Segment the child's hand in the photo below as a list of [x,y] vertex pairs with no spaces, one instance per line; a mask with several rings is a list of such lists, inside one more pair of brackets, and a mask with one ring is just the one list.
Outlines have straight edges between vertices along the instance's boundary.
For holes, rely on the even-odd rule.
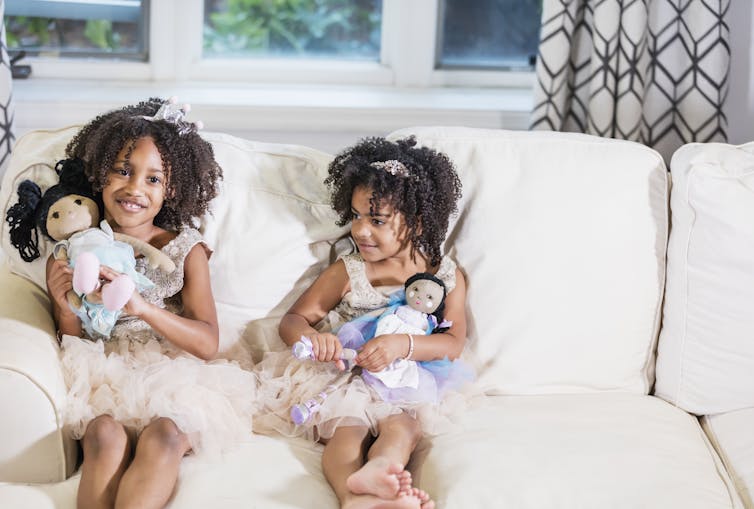
[[356,359],[356,363],[368,371],[377,372],[385,368],[397,359],[406,355],[408,350],[408,338],[406,334],[385,334],[374,338],[366,343],[359,353]]
[[[140,317],[145,312],[149,305],[140,294],[138,291],[134,290],[122,308],[124,314]],[[101,300],[103,287],[107,284],[112,282],[121,275],[121,273],[107,266],[103,265],[100,268],[100,278],[104,280],[104,283],[100,287],[96,294]]]
[[315,359],[322,362],[335,361],[339,369],[344,370],[344,362],[340,360],[342,352],[342,346],[337,336],[331,333],[315,333],[308,336],[312,344],[312,351]]
[[53,261],[48,272],[46,282],[50,296],[59,308],[61,314],[66,315],[66,314],[73,315],[68,303],[66,295],[73,287],[73,269],[69,267],[67,261],[60,259]]

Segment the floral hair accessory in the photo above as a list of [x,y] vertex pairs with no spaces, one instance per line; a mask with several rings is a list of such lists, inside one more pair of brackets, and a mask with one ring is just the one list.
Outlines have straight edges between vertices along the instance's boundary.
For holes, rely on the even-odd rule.
[[402,178],[410,177],[411,175],[407,167],[401,162],[397,160],[388,160],[384,161],[380,161],[372,162],[369,166],[377,169],[381,169],[395,176],[404,177]]
[[202,128],[204,124],[200,121],[194,122],[189,122],[184,119],[186,115],[191,109],[190,104],[186,103],[179,105],[176,97],[174,96],[169,98],[166,102],[162,104],[154,116],[141,116],[144,120],[155,121],[162,120],[175,125],[180,136]]

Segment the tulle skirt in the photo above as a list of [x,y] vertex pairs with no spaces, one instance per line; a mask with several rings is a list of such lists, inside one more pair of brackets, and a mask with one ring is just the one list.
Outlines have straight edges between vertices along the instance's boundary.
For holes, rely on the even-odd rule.
[[62,367],[68,391],[63,423],[75,439],[82,437],[89,422],[99,415],[108,414],[126,427],[138,433],[156,418],[165,417],[172,419],[181,431],[186,433],[195,453],[217,453],[250,436],[256,389],[256,380],[253,373],[243,370],[234,362],[225,360],[203,361],[163,342],[152,339],[146,342],[116,340],[105,343],[64,335],[62,341]]
[[[336,428],[343,426],[367,426],[375,437],[379,432],[379,422],[390,415],[406,413],[417,419],[426,435],[434,435],[454,429],[453,418],[465,409],[473,388],[470,384],[443,391],[441,400],[412,400],[413,393],[404,399],[386,401],[374,381],[367,382],[359,372],[339,372],[334,364],[305,360],[301,361],[292,356],[289,350],[267,353],[264,359],[254,367],[259,379],[257,398],[259,408],[254,420],[254,430],[259,433],[278,433],[288,437],[301,436],[314,441],[331,438]],[[295,421],[290,412],[295,406],[306,414],[301,417],[301,411],[296,412],[300,425]]]

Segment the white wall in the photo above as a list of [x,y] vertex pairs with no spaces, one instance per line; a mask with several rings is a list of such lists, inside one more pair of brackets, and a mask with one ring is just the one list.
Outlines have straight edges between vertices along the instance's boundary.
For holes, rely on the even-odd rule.
[[737,144],[754,141],[754,10],[751,0],[731,0],[728,16],[731,44],[731,66],[729,80],[730,85],[729,92],[724,110],[727,116],[729,124],[728,134],[730,143]]

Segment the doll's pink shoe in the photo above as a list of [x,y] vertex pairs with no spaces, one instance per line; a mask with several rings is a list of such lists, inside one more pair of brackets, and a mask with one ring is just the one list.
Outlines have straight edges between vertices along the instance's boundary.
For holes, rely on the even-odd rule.
[[85,294],[89,294],[97,288],[99,281],[99,274],[100,266],[99,259],[92,252],[83,252],[76,258],[75,262],[72,282],[75,293],[79,295]]
[[130,299],[135,289],[135,284],[129,276],[125,275],[120,275],[112,281],[104,285],[102,289],[102,298],[105,308],[110,311],[115,311],[121,309]]

